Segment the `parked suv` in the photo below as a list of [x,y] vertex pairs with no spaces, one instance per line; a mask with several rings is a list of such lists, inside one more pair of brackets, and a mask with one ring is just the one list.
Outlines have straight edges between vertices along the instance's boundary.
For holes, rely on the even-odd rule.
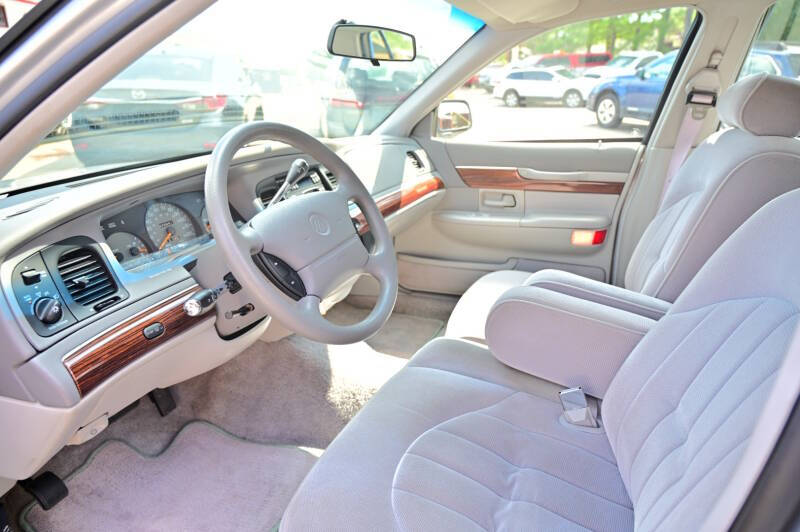
[[661,53],[657,51],[624,51],[616,55],[606,65],[589,68],[583,73],[584,76],[595,78],[605,78],[629,74],[634,72],[638,69],[644,67],[653,61],[661,57]]
[[530,65],[544,68],[549,67],[564,67],[573,70],[582,71],[589,68],[601,66],[608,64],[612,59],[612,54],[605,52],[598,53],[559,53],[545,54],[541,55],[535,63]]
[[596,114],[597,123],[602,127],[609,128],[617,128],[624,118],[628,117],[649,120],[654,112],[676,58],[678,51],[673,51],[631,74],[609,78],[596,85],[590,93],[586,101],[586,107]]
[[[212,149],[217,139],[234,126],[245,121],[246,117],[256,118],[261,105],[258,91],[240,64],[231,57],[178,48],[149,52],[92,96],[73,112],[69,134],[76,157],[87,167],[113,163],[146,160],[167,151],[190,154]],[[152,142],[154,126],[159,129],[158,143]]]
[[507,107],[516,107],[525,103],[530,100],[559,100],[569,107],[578,107],[582,104],[594,85],[598,83],[596,79],[579,77],[569,69],[561,67],[554,68],[532,68],[512,71],[493,89],[493,96],[502,99]]
[[[764,72],[780,76],[796,78],[800,76],[800,45],[791,45],[781,42],[762,42],[755,45],[748,58],[745,67],[750,66],[751,73]],[[767,57],[770,64],[769,68],[766,65]],[[743,72],[748,71],[744,68]]]

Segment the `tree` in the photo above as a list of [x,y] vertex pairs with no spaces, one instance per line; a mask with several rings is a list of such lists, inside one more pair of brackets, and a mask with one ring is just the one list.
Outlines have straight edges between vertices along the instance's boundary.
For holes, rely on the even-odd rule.
[[610,17],[608,20],[608,24],[606,34],[605,47],[607,52],[611,53],[613,55],[615,51],[617,36],[617,22],[616,17]]
[[791,6],[789,14],[785,25],[780,35],[779,40],[781,41],[785,41],[789,40],[790,35],[794,27],[795,22],[800,8],[800,0],[794,0]]
[[[523,45],[534,54],[541,54],[558,52],[567,53],[600,51],[604,50],[612,54],[626,50],[658,50],[664,52],[670,51],[676,44],[681,42],[684,34],[694,14],[694,10],[683,8],[671,8],[658,10],[644,11],[627,15],[614,16],[577,23],[552,30],[528,40]],[[799,4],[800,0],[790,0]]]
[[662,16],[657,25],[656,42],[657,50],[663,53],[671,50],[671,46],[666,42],[671,20],[670,16],[672,8],[667,8],[662,12]]

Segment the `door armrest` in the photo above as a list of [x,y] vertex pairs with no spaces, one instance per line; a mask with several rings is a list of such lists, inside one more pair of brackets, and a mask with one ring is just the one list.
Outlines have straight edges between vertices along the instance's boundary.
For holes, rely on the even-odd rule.
[[539,271],[533,274],[526,280],[525,285],[539,287],[625,311],[655,320],[659,320],[671,308],[671,303],[651,296],[563,271],[549,269]]
[[492,307],[486,325],[486,338],[490,350],[497,359],[507,365],[540,378],[568,387],[581,386],[586,393],[599,398],[603,397],[611,381],[624,361],[638,343],[656,322],[651,318],[593,301],[538,286],[519,286],[506,291]]

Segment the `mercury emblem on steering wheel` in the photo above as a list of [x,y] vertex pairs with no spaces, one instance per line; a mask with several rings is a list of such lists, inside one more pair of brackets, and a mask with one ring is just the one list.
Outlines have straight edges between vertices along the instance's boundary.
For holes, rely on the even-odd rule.
[[317,214],[313,214],[309,217],[309,221],[314,230],[319,234],[323,236],[330,234],[331,228],[329,223],[327,219],[321,215]]

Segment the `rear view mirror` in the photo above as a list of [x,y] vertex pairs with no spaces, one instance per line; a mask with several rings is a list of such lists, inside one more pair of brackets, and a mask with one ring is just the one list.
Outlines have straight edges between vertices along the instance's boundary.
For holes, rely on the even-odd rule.
[[383,27],[338,23],[333,26],[328,39],[328,52],[333,55],[355,58],[367,59],[375,63],[379,61],[413,61],[416,56],[415,39],[413,35],[403,32]]
[[472,124],[471,111],[468,102],[461,100],[446,100],[441,102],[437,110],[437,123],[438,133],[441,135],[453,134],[464,131],[470,128]]
[[645,68],[641,67],[636,70],[636,74],[639,79],[644,80],[647,78]]

